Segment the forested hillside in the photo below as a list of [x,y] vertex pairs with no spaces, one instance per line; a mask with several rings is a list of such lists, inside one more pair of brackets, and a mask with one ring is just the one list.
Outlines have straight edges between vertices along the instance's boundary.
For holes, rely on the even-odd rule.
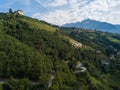
[[[109,78],[105,78],[110,82],[108,82],[111,86],[115,86],[114,89],[120,89],[116,87],[119,87],[120,81],[120,34],[116,34],[105,32],[98,31],[94,30],[89,30],[85,29],[87,30],[76,28],[61,28],[61,30],[60,31],[65,34],[78,41],[79,42],[81,42],[84,46],[86,45],[92,48],[94,48],[96,54],[94,60],[97,60],[97,62],[93,64],[97,66],[97,68],[102,69],[101,73],[102,72],[104,72],[104,75]],[[102,67],[99,68],[97,63],[98,63],[99,60],[102,64]]]
[[[109,34],[105,33],[97,32],[92,32],[91,37],[96,35],[98,40],[89,39],[88,33],[86,30],[85,32],[80,30],[81,33],[75,32],[71,30],[70,31],[63,29],[59,31],[59,27],[51,25],[43,21],[39,21],[28,17],[10,13],[0,13],[0,86],[0,90],[80,90],[78,89],[85,90],[119,90],[119,74],[120,76],[119,70],[120,70],[118,61],[111,58],[111,62],[109,66],[105,66],[101,58],[109,60],[111,53],[116,55],[116,58],[119,59],[119,48],[120,50],[119,43],[119,35]],[[107,34],[108,36],[108,41],[104,42],[98,41],[103,39]],[[78,44],[83,46],[75,46]],[[118,50],[116,52],[113,48]],[[98,54],[97,53],[97,51],[101,52]],[[109,36],[110,35],[113,35],[113,37]],[[79,36],[80,33],[80,38]]]

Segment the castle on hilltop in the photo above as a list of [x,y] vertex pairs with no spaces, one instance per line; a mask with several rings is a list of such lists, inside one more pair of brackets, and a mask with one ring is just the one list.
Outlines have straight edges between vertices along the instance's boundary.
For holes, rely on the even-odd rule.
[[11,14],[13,14],[24,15],[24,11],[20,10],[14,11],[14,13],[10,7],[9,12]]
[[24,12],[22,10],[18,10],[14,12],[18,14],[20,15],[24,15]]

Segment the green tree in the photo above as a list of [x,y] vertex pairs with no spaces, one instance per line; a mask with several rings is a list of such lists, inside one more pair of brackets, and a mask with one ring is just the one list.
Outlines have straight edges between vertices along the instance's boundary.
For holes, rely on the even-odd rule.
[[13,12],[11,8],[9,8],[9,13],[12,14]]

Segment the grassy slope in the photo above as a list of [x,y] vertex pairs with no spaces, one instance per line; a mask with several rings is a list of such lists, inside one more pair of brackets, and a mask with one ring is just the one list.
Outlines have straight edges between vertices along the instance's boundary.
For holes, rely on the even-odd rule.
[[111,36],[107,37],[109,40],[115,43],[116,43],[120,44],[120,40],[113,37],[109,37]]
[[98,31],[96,31],[88,30],[80,29],[76,30],[78,29],[75,30],[70,28],[70,30],[68,30],[65,28],[61,29],[64,30],[61,32],[65,33],[70,36],[74,39],[80,42],[85,45],[87,45],[95,49],[103,50],[104,52],[104,48],[106,48],[112,44],[113,46],[114,47],[118,47],[116,48],[120,49],[120,44],[119,46],[120,42],[120,35],[110,33],[106,33]]
[[[57,32],[55,31],[59,30],[59,28],[54,26],[54,27],[42,21],[41,22],[35,19],[29,18],[26,18],[22,19],[22,20],[29,24],[29,28],[34,29],[34,28],[41,29],[53,32]],[[75,40],[70,37],[63,34],[58,35],[61,37],[59,38],[65,38],[63,39],[67,40],[72,44],[76,44],[81,43]]]
[[28,25],[29,23],[29,28],[35,29],[34,28],[38,29],[45,30],[49,31],[54,32],[59,28],[55,27],[54,27],[46,23],[41,21],[41,22],[35,19],[29,18],[25,17],[27,18],[22,18],[21,20],[25,21]]

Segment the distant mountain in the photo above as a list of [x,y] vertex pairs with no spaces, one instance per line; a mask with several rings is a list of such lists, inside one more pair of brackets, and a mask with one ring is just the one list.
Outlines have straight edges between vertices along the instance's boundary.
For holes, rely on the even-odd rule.
[[119,33],[120,33],[120,25],[114,25],[109,23],[97,21],[89,19],[86,19],[81,22],[69,23],[61,26],[64,27],[71,27],[80,28],[89,29],[98,30],[106,32]]

